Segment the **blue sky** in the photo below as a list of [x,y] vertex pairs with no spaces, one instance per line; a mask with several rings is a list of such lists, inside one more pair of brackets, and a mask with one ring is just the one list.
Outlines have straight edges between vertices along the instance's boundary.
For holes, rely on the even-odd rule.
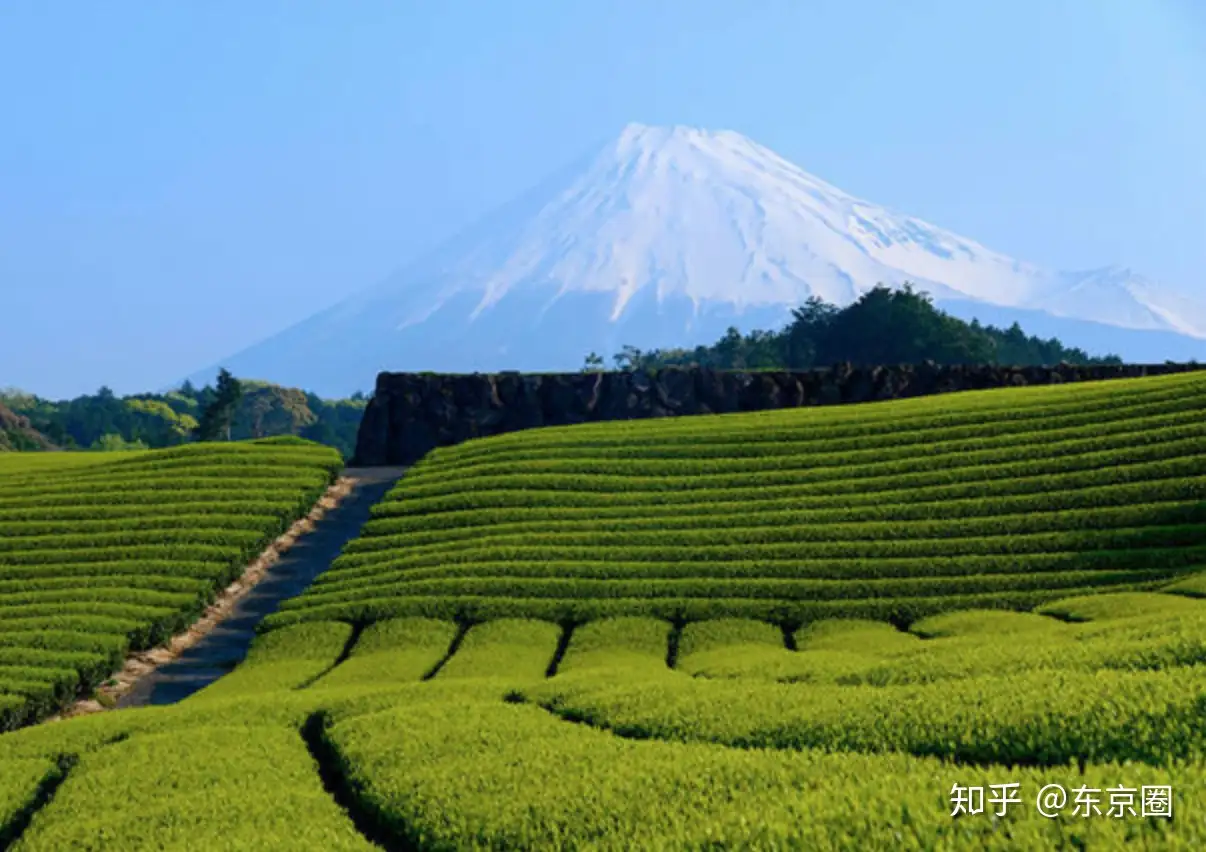
[[579,0],[286,2],[218,0],[170,3],[7,0],[0,9],[0,383],[55,397],[93,391],[104,383],[121,393],[158,388],[267,336],[371,284],[635,121],[736,129],[847,191],[916,215],[1022,259],[1065,269],[1121,263],[1186,292],[1206,292],[1206,4],[1193,0],[782,0]]

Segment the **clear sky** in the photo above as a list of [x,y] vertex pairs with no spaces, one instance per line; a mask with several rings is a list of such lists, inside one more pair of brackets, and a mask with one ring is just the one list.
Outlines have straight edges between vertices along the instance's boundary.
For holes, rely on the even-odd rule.
[[209,0],[194,2],[4,0],[0,5],[0,383],[59,398],[108,385],[120,393],[161,388],[371,284],[635,121],[738,130],[848,192],[928,220],[1024,260],[1072,270],[1119,263],[1189,293],[1206,293],[1206,4],[1198,0],[517,0]]

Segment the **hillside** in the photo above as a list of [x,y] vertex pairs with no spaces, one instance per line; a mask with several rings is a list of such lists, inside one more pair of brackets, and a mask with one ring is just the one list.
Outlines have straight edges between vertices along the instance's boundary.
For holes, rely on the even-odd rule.
[[192,623],[217,592],[242,572],[246,564],[316,501],[341,465],[333,450],[310,444],[251,443],[199,445],[164,451],[109,453],[10,454],[0,458],[0,650],[0,730],[19,726],[56,710],[78,695],[84,695],[120,666],[129,652],[155,646]]
[[[416,464],[373,511],[373,518],[318,582],[265,619],[247,661],[177,706],[108,713],[0,735],[0,840],[23,852],[122,849],[631,849],[1201,849],[1206,827],[1193,810],[1206,796],[1206,732],[1200,724],[1206,651],[1206,373],[985,391],[845,406],[531,429],[438,449]],[[0,675],[45,683],[92,659],[78,650],[106,640],[56,610],[73,604],[99,620],[90,562],[77,560],[56,587],[1,593],[0,610],[30,607],[26,633],[0,620],[0,636],[29,636],[13,657],[0,646]],[[72,525],[93,467],[38,497],[39,524]],[[142,465],[125,487],[150,486],[159,465]],[[8,569],[29,578],[44,560],[35,554]],[[114,594],[131,607],[134,588],[121,579]],[[206,448],[211,453],[263,451],[238,445]]]
[[[986,325],[1002,310],[1027,311],[1050,322],[1044,334],[1086,351],[1107,349],[1127,361],[1206,359],[1206,305],[1123,267],[1061,273],[1003,254],[967,237],[841,190],[739,133],[687,127],[632,126],[382,282],[221,360],[236,375],[255,376],[329,395],[345,395],[381,371],[488,372],[555,372],[575,369],[586,352],[614,353],[626,344],[641,348],[691,348],[718,339],[732,325],[744,332],[781,326],[812,297],[844,308],[879,284],[895,288],[909,282],[932,294],[940,307],[949,300],[970,320],[982,308]],[[213,373],[212,367],[193,377],[198,382]],[[354,346],[331,346],[332,341],[356,341]]]
[[0,451],[12,451],[45,450],[56,449],[51,440],[33,428],[28,418],[17,415],[0,401]]
[[1206,504],[1201,501],[1206,440],[1206,374],[1191,374],[976,392],[861,405],[575,425],[511,433],[433,450],[411,470],[337,562],[306,592],[268,620],[274,624],[335,617],[358,621],[392,615],[434,614],[467,619],[516,615],[569,620],[636,614],[682,619],[736,615],[796,624],[828,616],[859,616],[903,624],[944,610],[984,606],[1030,608],[1053,598],[1114,588],[1150,589],[1198,569],[1206,557]]

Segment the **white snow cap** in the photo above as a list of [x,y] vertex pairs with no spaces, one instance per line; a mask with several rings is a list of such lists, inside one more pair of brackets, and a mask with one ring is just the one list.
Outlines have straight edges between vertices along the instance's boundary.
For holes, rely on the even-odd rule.
[[[479,292],[475,317],[517,290],[555,285],[559,293],[600,292],[611,293],[611,319],[619,318],[639,291],[652,287],[659,302],[672,295],[686,296],[696,304],[720,302],[739,308],[799,304],[812,295],[843,306],[880,282],[893,287],[909,280],[939,299],[962,299],[1131,327],[1165,329],[1206,338],[1206,309],[1127,272],[1061,274],[1010,258],[942,228],[845,193],[737,132],[631,123],[579,172],[564,180],[527,215],[484,234],[439,270],[417,266],[407,278],[409,287],[426,278],[430,304],[420,311],[423,316],[458,292]],[[422,319],[412,315],[402,325]]]

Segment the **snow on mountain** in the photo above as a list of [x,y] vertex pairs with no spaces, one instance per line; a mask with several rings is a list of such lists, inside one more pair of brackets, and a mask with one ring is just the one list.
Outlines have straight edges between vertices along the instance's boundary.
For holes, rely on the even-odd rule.
[[1206,338],[1206,309],[1126,270],[1111,268],[1084,273],[1057,273],[1004,256],[966,238],[844,193],[736,132],[631,125],[594,156],[569,168],[393,277],[225,361],[233,372],[336,394],[370,386],[378,370],[576,370],[587,351],[613,352],[626,342],[644,348],[711,342],[727,327],[776,327],[810,295],[844,306],[880,282],[895,286],[909,280],[943,301],[1029,311],[1134,329],[1148,329]]
[[1164,288],[1126,268],[1113,266],[1082,272],[1062,273],[1060,284],[1031,300],[1028,306],[1054,315],[1092,320],[1125,328],[1169,330],[1195,337],[1206,337],[1206,316],[1201,305]]

